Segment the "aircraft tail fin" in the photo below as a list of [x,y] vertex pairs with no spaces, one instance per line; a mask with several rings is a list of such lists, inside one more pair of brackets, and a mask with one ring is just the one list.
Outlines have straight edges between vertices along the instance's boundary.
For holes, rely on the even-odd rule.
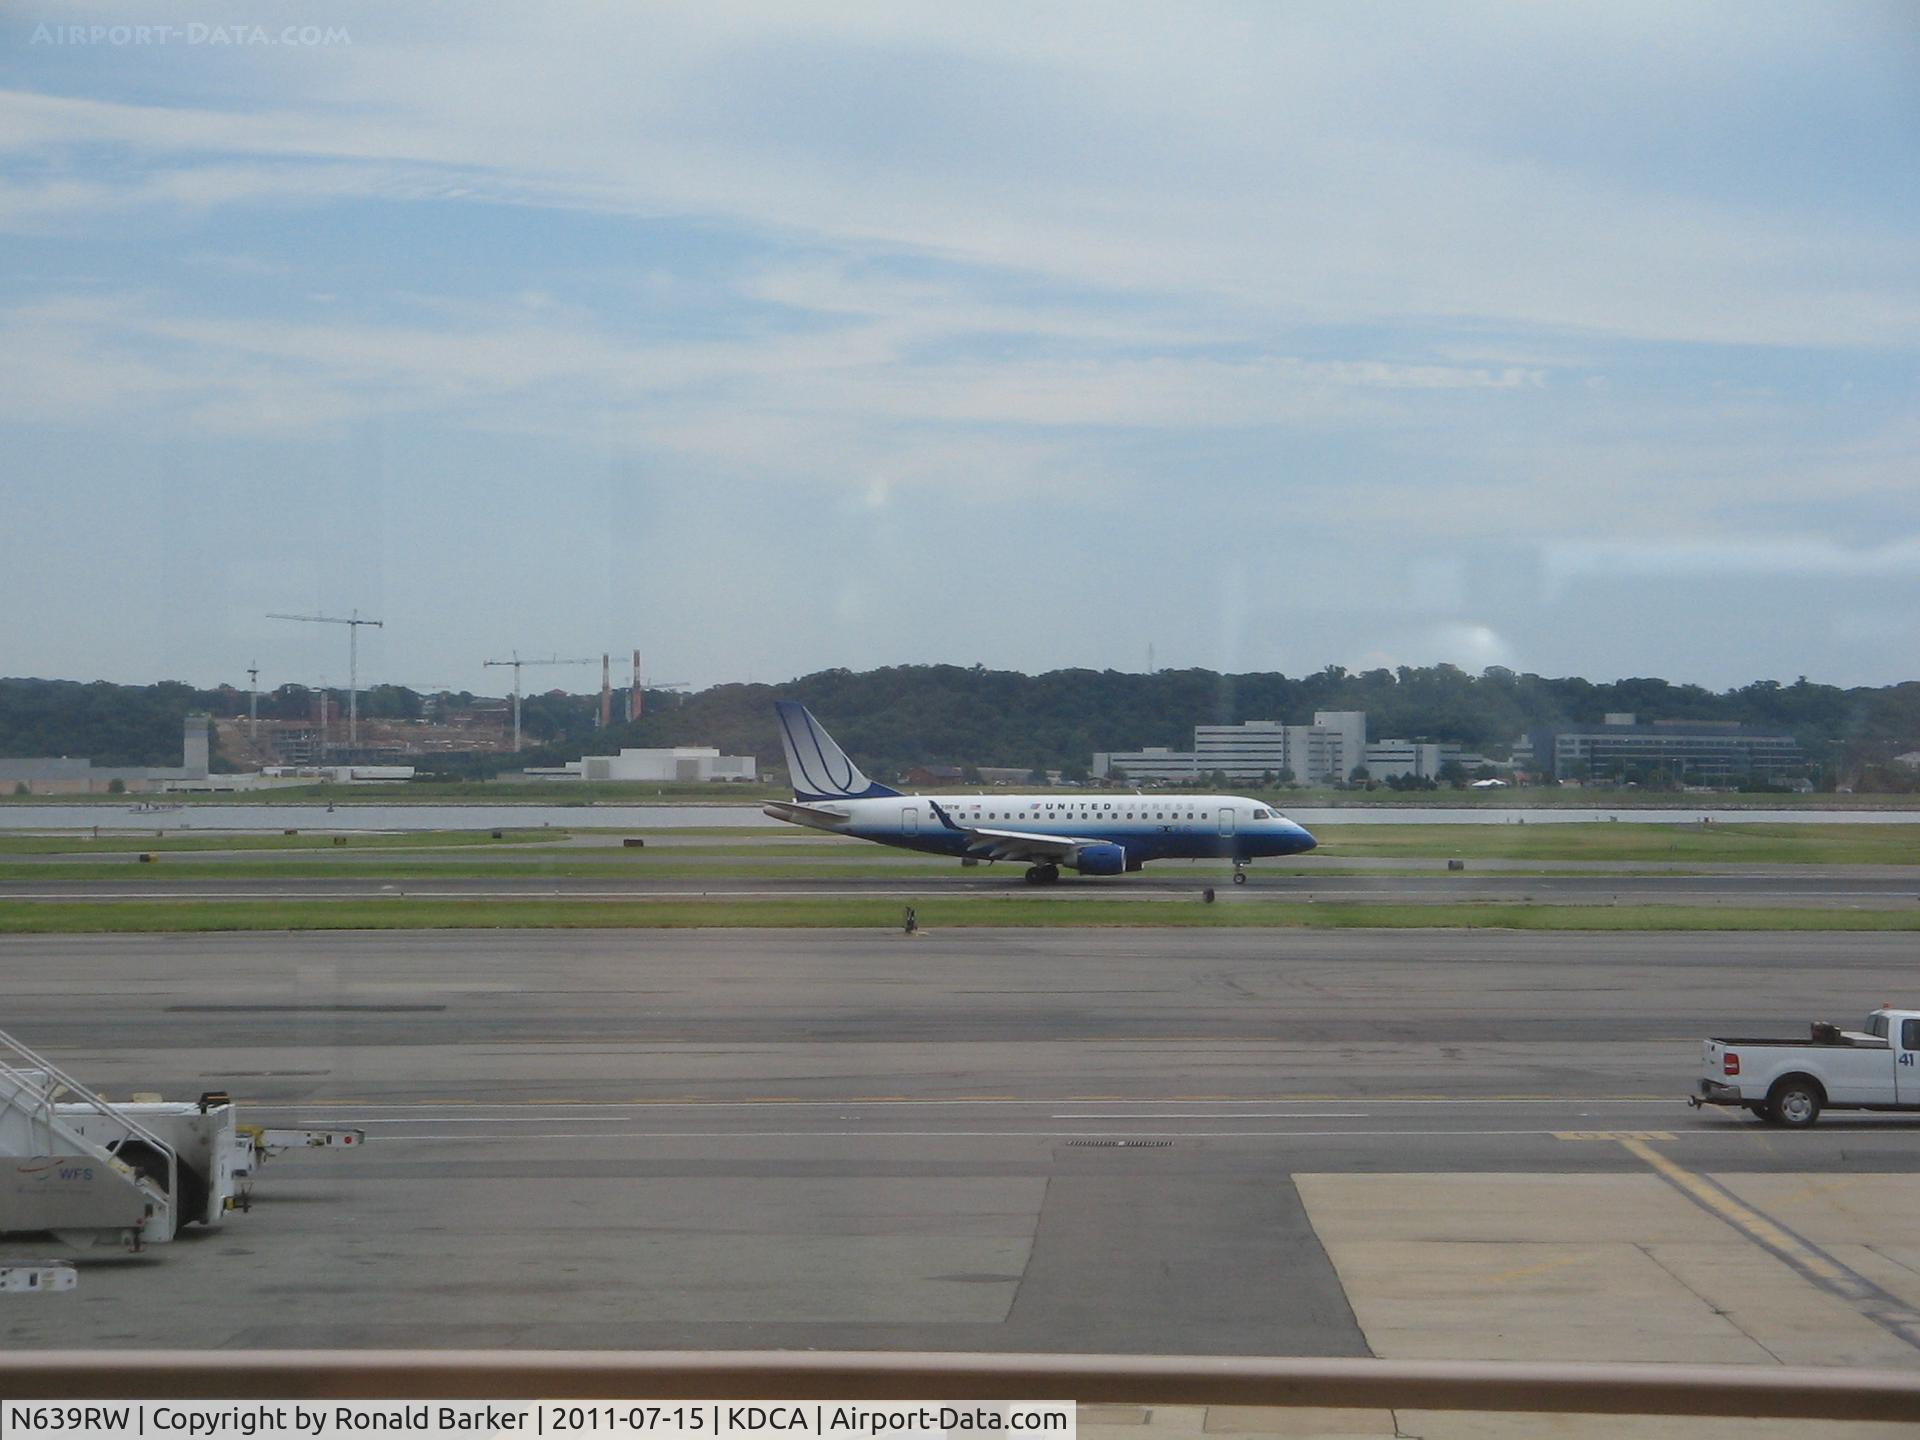
[[862,772],[802,704],[791,701],[775,701],[775,705],[787,766],[797,801],[821,801],[894,796],[902,793],[873,781]]

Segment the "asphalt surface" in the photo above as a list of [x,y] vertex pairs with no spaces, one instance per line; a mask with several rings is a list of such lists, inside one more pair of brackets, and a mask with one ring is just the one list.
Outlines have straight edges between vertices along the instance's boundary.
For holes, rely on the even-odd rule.
[[1023,883],[1021,866],[901,875],[792,876],[773,874],[684,877],[575,878],[530,876],[390,878],[362,877],[183,878],[184,864],[162,877],[151,872],[120,879],[73,881],[56,877],[0,883],[0,899],[27,901],[134,900],[174,898],[324,900],[396,897],[600,900],[719,897],[728,899],[891,898],[902,901],[983,898],[1039,893],[1066,900],[1099,899],[1193,900],[1210,886],[1221,899],[1427,903],[1494,901],[1552,904],[1670,904],[1905,909],[1920,906],[1920,874],[1799,873],[1789,866],[1751,872],[1702,874],[1618,873],[1567,875],[1455,874],[1263,874],[1255,869],[1244,886],[1230,886],[1226,867],[1172,865],[1130,876],[1095,878],[1066,875],[1042,892]]
[[[1366,1354],[1367,1344],[1293,1177],[1463,1173],[1589,1177],[1643,1173],[1642,1161],[1604,1136],[1659,1131],[1676,1165],[1820,1177],[1854,1170],[1920,1175],[1920,1121],[1833,1116],[1809,1134],[1682,1105],[1703,1034],[1789,1032],[1911,995],[1915,944],[1907,935],[1531,935],[1500,932],[971,932],[913,938],[872,932],[408,932],[10,938],[0,941],[0,1010],[6,1028],[112,1095],[231,1088],[257,1121],[364,1125],[365,1150],[292,1154],[268,1164],[254,1212],[146,1255],[88,1254],[75,1294],[0,1303],[0,1343],[15,1345],[216,1345],[843,1346]],[[0,1257],[48,1253],[43,1241],[9,1242]]]

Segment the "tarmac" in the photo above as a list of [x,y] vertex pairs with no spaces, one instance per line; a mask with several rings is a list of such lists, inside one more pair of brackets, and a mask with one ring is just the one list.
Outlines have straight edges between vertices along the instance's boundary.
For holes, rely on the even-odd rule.
[[751,899],[893,898],[903,903],[1042,894],[1065,901],[1114,899],[1192,901],[1212,887],[1219,899],[1310,902],[1624,904],[1767,906],[1903,910],[1920,907],[1920,870],[1912,867],[1773,867],[1705,873],[1638,871],[1562,874],[1368,872],[1356,874],[1250,872],[1248,884],[1233,887],[1227,866],[1171,863],[1129,877],[1064,877],[1040,893],[1023,883],[1021,866],[941,871],[894,875],[851,872],[844,876],[716,874],[690,877],[418,876],[402,879],[379,876],[194,878],[190,860],[154,869],[139,867],[124,879],[62,879],[50,863],[46,879],[0,881],[0,900],[62,902],[170,899],[343,900],[399,897],[600,901],[680,898]]
[[[968,931],[949,934],[754,931],[408,932],[10,938],[0,942],[0,1010],[6,1027],[111,1095],[231,1088],[253,1120],[364,1125],[365,1150],[290,1154],[266,1166],[254,1211],[141,1256],[85,1252],[77,1291],[0,1304],[0,1345],[29,1346],[871,1347],[1713,1361],[1913,1366],[1920,1354],[1920,1120],[1834,1115],[1804,1134],[1682,1104],[1704,1034],[1787,1032],[1911,995],[1913,939],[1898,934],[1529,934],[1477,931]],[[58,1248],[44,1237],[0,1249],[16,1260]]]

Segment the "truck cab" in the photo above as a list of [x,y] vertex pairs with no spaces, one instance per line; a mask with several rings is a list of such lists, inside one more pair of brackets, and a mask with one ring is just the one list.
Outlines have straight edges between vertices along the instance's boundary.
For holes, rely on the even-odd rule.
[[1826,1022],[1813,1022],[1807,1038],[1711,1037],[1702,1044],[1702,1073],[1688,1103],[1743,1107],[1765,1121],[1796,1128],[1812,1125],[1825,1109],[1920,1110],[1920,1011],[1883,1006],[1867,1014],[1863,1030],[1848,1031]]

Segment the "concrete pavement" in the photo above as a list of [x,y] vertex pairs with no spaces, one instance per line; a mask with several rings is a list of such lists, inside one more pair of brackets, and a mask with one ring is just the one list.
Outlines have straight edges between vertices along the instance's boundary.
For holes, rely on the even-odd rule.
[[1679,1104],[1703,1033],[1797,1029],[1813,1016],[1844,1019],[1911,986],[1911,940],[1897,935],[1526,935],[1498,932],[960,932],[917,940],[861,932],[702,931],[20,937],[0,941],[0,1007],[6,1026],[111,1094],[230,1087],[264,1120],[365,1124],[364,1151],[289,1155],[267,1167],[255,1211],[165,1251],[84,1256],[80,1290],[0,1309],[0,1344],[814,1346],[1493,1355],[1531,1353],[1910,1364],[1916,1350],[1853,1297],[1813,1282],[1723,1216],[1705,1211],[1618,1137],[1640,1135],[1672,1167],[1709,1180],[1901,1304],[1920,1304],[1900,1270],[1920,1263],[1920,1124],[1902,1117],[1837,1118],[1797,1135]]

